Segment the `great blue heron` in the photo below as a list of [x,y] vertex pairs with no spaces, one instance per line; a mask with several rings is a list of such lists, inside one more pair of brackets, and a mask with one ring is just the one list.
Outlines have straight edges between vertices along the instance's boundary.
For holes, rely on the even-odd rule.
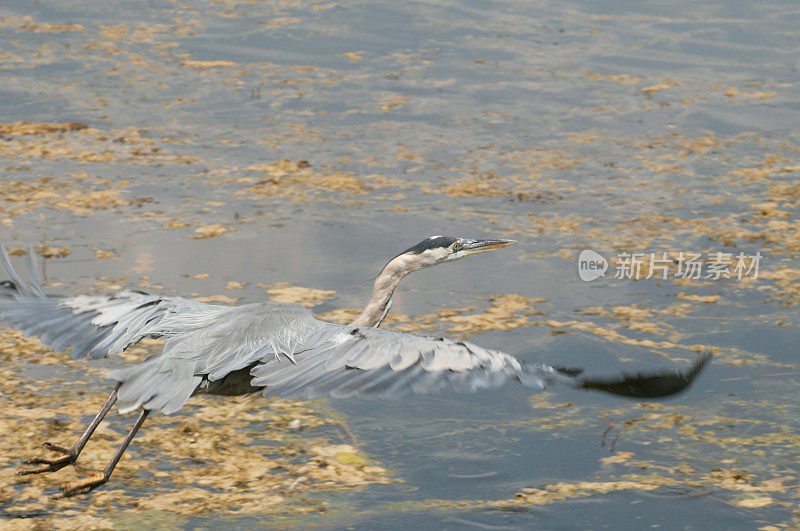
[[138,365],[109,373],[118,382],[103,407],[71,449],[45,442],[45,447],[63,456],[55,458],[30,458],[25,463],[45,466],[19,471],[23,475],[55,471],[75,462],[93,432],[116,402],[121,413],[139,410],[138,417],[104,471],[62,487],[61,497],[84,493],[107,482],[122,455],[151,410],[174,413],[194,394],[236,395],[259,392],[267,396],[309,399],[324,397],[395,397],[409,392],[428,393],[447,387],[468,391],[499,386],[511,379],[542,390],[549,382],[561,382],[577,388],[597,389],[620,395],[651,398],[670,395],[687,388],[711,357],[706,352],[687,370],[596,379],[581,377],[581,371],[522,361],[508,354],[466,342],[377,329],[390,309],[392,296],[400,281],[412,271],[514,244],[513,240],[494,239],[484,240],[432,236],[392,258],[377,276],[370,300],[360,315],[347,326],[317,320],[309,310],[295,304],[267,302],[228,307],[128,290],[105,296],[49,297],[42,289],[32,248],[29,256],[30,280],[16,274],[4,249],[0,245],[0,262],[12,281],[0,285],[0,319],[58,351],[71,348],[71,357],[101,358],[119,352],[146,337],[164,338],[163,350]]

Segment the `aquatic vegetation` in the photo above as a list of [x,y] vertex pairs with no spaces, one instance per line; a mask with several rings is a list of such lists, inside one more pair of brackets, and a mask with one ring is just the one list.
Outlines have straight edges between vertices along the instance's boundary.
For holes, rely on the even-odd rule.
[[[227,304],[271,300],[300,302],[325,319],[347,323],[364,297],[359,287],[403,234],[447,232],[450,226],[519,239],[518,254],[474,272],[462,270],[420,281],[398,295],[385,326],[404,331],[479,338],[498,347],[543,353],[556,362],[616,362],[624,369],[660,356],[679,362],[710,346],[716,359],[703,388],[665,404],[583,401],[559,389],[543,395],[507,394],[376,405],[195,399],[186,415],[152,418],[153,430],[118,466],[129,482],[109,487],[90,499],[49,501],[50,482],[13,476],[17,466],[43,439],[70,437],[102,401],[108,364],[138,361],[160,345],[144,341],[113,362],[74,362],[13,331],[0,330],[0,517],[4,525],[74,528],[239,524],[367,526],[397,512],[433,527],[450,517],[489,525],[595,525],[600,504],[624,516],[645,511],[644,525],[664,524],[655,508],[668,504],[687,526],[699,495],[711,514],[764,530],[798,527],[796,310],[800,302],[800,170],[796,104],[799,87],[785,72],[795,61],[793,4],[739,6],[720,18],[706,9],[616,12],[609,6],[504,4],[503,9],[417,3],[412,14],[397,2],[356,6],[324,1],[192,1],[103,12],[90,3],[65,12],[47,1],[0,16],[0,57],[6,117],[0,127],[0,223],[4,242],[21,261],[31,241],[46,261],[45,273],[55,293],[102,292],[130,288],[179,294]],[[615,278],[618,253],[758,252],[764,256],[757,279],[678,278],[672,265],[667,279],[646,278],[650,258],[632,278]],[[89,467],[102,465],[129,420],[116,416],[80,462]],[[576,257],[589,248],[609,259],[606,277],[585,284],[576,276]],[[80,477],[66,468],[58,479]]]

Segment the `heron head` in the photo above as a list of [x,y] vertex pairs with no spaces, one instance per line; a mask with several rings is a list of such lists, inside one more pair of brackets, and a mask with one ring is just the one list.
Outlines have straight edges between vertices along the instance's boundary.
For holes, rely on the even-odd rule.
[[443,236],[432,236],[401,253],[394,259],[401,259],[409,270],[415,270],[447,262],[455,261],[472,255],[505,247],[514,244],[516,240],[498,239],[472,239]]

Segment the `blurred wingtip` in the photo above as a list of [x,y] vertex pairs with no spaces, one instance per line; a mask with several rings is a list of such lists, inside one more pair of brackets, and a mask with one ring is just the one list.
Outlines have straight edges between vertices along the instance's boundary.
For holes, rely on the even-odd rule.
[[664,398],[678,394],[689,388],[713,357],[710,347],[706,348],[689,368],[682,370],[663,370],[651,373],[642,372],[635,374],[627,374],[623,373],[621,377],[604,379],[598,379],[586,378],[581,381],[581,388],[598,390],[612,394],[637,398]]

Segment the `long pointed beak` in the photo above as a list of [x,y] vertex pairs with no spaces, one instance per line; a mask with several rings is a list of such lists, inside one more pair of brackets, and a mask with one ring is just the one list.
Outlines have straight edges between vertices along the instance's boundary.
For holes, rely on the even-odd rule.
[[503,248],[518,243],[514,240],[504,239],[488,239],[486,240],[468,240],[464,241],[464,249],[468,251],[472,254],[494,250]]

